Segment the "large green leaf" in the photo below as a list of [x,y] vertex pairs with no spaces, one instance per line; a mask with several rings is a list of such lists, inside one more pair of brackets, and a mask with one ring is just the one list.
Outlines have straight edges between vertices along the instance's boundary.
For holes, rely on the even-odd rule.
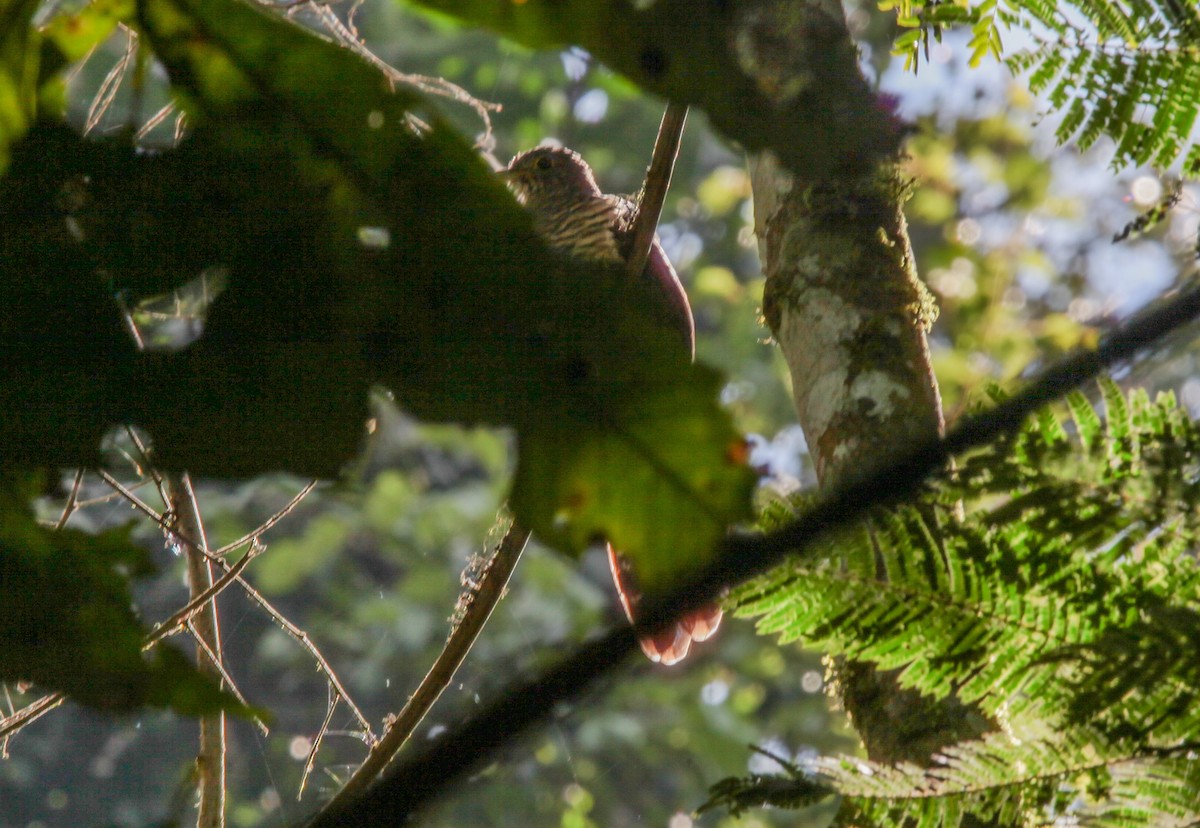
[[[160,462],[209,474],[238,477],[283,467],[307,474],[334,475],[359,446],[369,385],[389,384],[409,410],[426,418],[513,424],[519,428],[522,459],[514,494],[522,520],[565,549],[579,549],[597,535],[610,536],[645,570],[649,587],[684,562],[701,561],[728,524],[743,517],[751,475],[728,457],[739,438],[716,404],[716,378],[684,364],[674,343],[619,274],[559,261],[539,246],[525,214],[426,102],[403,91],[392,95],[369,66],[286,23],[234,3],[218,15],[226,38],[188,38],[188,20],[163,3],[164,26],[187,45],[173,69],[188,79],[200,128],[178,151],[147,157],[119,144],[83,141],[63,127],[40,124],[15,150],[13,168],[0,184],[1,236],[7,253],[0,329],[9,345],[6,382],[0,385],[7,464],[94,463],[97,440],[111,424],[134,419],[154,432]],[[228,288],[212,309],[202,341],[181,354],[137,354],[111,295],[132,301],[170,289],[214,267],[228,271]],[[277,52],[293,56],[292,71],[254,72]],[[417,108],[433,130],[414,134],[405,117]],[[386,248],[363,244],[364,228],[391,238]],[[604,496],[581,503],[578,488],[583,479]],[[171,39],[147,27],[170,57]],[[244,39],[264,50],[247,56]]]
[[[9,462],[87,463],[104,428],[118,421],[138,421],[154,434],[159,462],[203,474],[246,476],[282,467],[305,474],[334,475],[359,447],[370,386],[387,384],[405,407],[422,418],[514,425],[522,451],[513,496],[521,520],[566,549],[577,550],[599,534],[613,538],[655,585],[685,562],[701,561],[728,527],[746,514],[753,475],[738,461],[740,440],[717,401],[717,379],[709,370],[691,367],[642,294],[619,273],[560,259],[541,246],[524,211],[427,100],[406,89],[395,90],[366,62],[278,17],[237,0],[148,0],[139,7],[140,24],[185,99],[196,130],[179,149],[156,157],[82,140],[60,127],[40,126],[18,148],[12,173],[0,186],[7,273],[0,287],[7,313],[0,323],[16,343],[3,392],[5,410],[22,412],[1,425]],[[128,340],[112,292],[133,302],[215,269],[223,270],[227,287],[211,307],[202,339],[182,352],[138,354]],[[578,497],[583,482],[599,495],[582,503]]]
[[[715,128],[753,150],[772,149],[788,166],[811,178],[865,169],[897,149],[901,135],[891,114],[871,93],[858,69],[857,54],[842,20],[829,18],[819,4],[756,0],[627,2],[612,0],[415,0],[415,4],[491,29],[532,47],[544,48],[574,44],[583,47],[646,90],[670,100],[703,108]],[[840,4],[833,5],[834,14],[842,15]]]
[[27,486],[13,485],[10,481],[0,481],[0,585],[4,591],[0,606],[0,681],[32,681],[45,689],[63,691],[76,701],[99,708],[125,710],[147,705],[167,707],[188,714],[202,714],[223,708],[244,713],[239,703],[198,672],[178,650],[162,645],[144,654],[141,647],[145,634],[132,609],[128,577],[150,570],[145,552],[131,543],[126,528],[95,535],[68,529],[55,531],[39,526],[25,501]]
[[633,374],[621,386],[596,395],[594,409],[575,410],[559,405],[547,411],[547,420],[522,444],[512,505],[518,514],[530,516],[531,526],[542,539],[572,549],[582,548],[599,536],[606,536],[622,552],[635,554],[640,582],[649,589],[660,588],[706,560],[713,543],[739,515],[730,494],[742,495],[751,483],[742,442],[723,418],[713,418],[710,408],[720,385],[717,373],[702,368],[686,379],[656,383],[651,387],[639,387]]

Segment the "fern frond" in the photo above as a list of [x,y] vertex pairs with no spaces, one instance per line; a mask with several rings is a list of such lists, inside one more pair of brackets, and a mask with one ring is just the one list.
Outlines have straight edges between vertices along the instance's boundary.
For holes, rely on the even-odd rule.
[[1060,734],[1056,739],[1021,740],[1000,732],[946,750],[929,769],[910,765],[886,766],[854,758],[820,758],[803,768],[787,767],[785,775],[725,779],[710,788],[710,798],[700,810],[723,807],[736,813],[755,806],[804,807],[836,794],[842,798],[834,825],[946,828],[984,823],[1005,826],[1058,824],[1108,826],[1165,826],[1190,824],[1200,815],[1200,760],[1189,758],[1189,747],[1151,748],[1110,740],[1100,733],[1081,728]]
[[[1161,15],[1135,18],[1119,14],[1111,4],[1088,1],[1078,4],[1086,7],[1094,27],[1091,31],[1071,29],[1065,38],[1060,31],[1038,37],[1039,45],[1011,56],[1006,60],[1014,73],[1028,72],[1031,89],[1038,93],[1050,88],[1049,104],[1065,116],[1056,133],[1061,143],[1074,139],[1083,149],[1092,145],[1102,134],[1111,137],[1118,144],[1114,164],[1154,162],[1164,167],[1177,159],[1187,148],[1200,103],[1187,79],[1196,79],[1200,69],[1200,50],[1194,42],[1180,41],[1181,29],[1171,29]],[[1196,13],[1191,2],[1185,5]]]
[[[1105,418],[1080,394],[1067,398],[1068,425],[1052,410],[1043,411],[1016,434],[968,457],[917,505],[878,510],[862,525],[826,542],[824,547],[735,590],[729,600],[737,614],[758,617],[759,630],[833,654],[898,670],[901,684],[938,698],[952,693],[1005,723],[1011,734],[1049,728],[1019,745],[1042,770],[1021,782],[1013,776],[1017,754],[1000,743],[988,742],[981,753],[950,753],[958,784],[990,782],[998,792],[995,800],[949,796],[942,782],[904,820],[956,819],[963,801],[1003,821],[1037,803],[1044,811],[1050,798],[1028,787],[1057,774],[1042,753],[1065,756],[1062,773],[1086,767],[1111,776],[1113,797],[1134,796],[1135,782],[1108,770],[1119,762],[1162,760],[1145,746],[1200,742],[1200,569],[1193,554],[1200,543],[1200,431],[1167,393],[1152,401],[1140,390],[1126,395],[1110,380],[1099,384]],[[1162,815],[1195,804],[1171,772],[1158,770],[1137,797],[1153,799]],[[771,502],[772,521],[785,522],[798,506],[779,496]],[[869,785],[883,784],[894,793],[904,787],[895,777],[873,771]],[[1103,824],[1123,824],[1123,804],[1107,803]],[[867,792],[831,776],[826,782],[850,798]],[[1097,764],[1082,762],[1086,742],[1100,752]],[[956,517],[959,502],[967,507],[965,519]],[[862,815],[880,815],[860,804]]]
[[1200,762],[1192,751],[1172,751],[1166,759],[1123,762],[1111,768],[1105,800],[1080,810],[1083,824],[1099,828],[1182,828],[1195,825],[1200,814]]
[[759,616],[759,631],[833,654],[874,662],[882,669],[902,668],[900,682],[938,698],[956,692],[965,702],[979,701],[986,710],[1021,709],[1031,700],[1043,706],[1049,687],[1062,680],[1065,659],[1051,660],[1048,655],[1084,647],[1098,638],[1107,621],[1105,607],[1088,599],[1111,588],[1059,547],[1045,545],[1038,560],[1028,555],[1033,538],[1061,531],[1082,534],[1105,525],[1099,513],[1051,517],[1031,514],[1032,502],[1021,501],[1005,520],[1029,520],[1031,526],[1046,518],[1045,528],[1031,535],[1019,528],[998,539],[992,533],[947,527],[935,533],[914,508],[877,516],[869,528],[840,540],[828,560],[819,566],[804,565],[743,587],[731,596],[739,614]]
[[[924,50],[948,28],[971,27],[969,47],[973,66],[989,53],[1004,60],[1015,74],[1027,73],[1031,91],[1046,94],[1051,110],[1063,114],[1056,135],[1061,144],[1074,139],[1084,150],[1106,135],[1117,144],[1114,165],[1154,163],[1166,167],[1186,154],[1185,176],[1200,174],[1200,159],[1190,135],[1200,110],[1200,34],[1200,5],[1194,0],[1074,0],[1057,4],[1043,0],[957,0],[884,0],[879,8],[895,11],[905,32],[896,39],[893,51],[915,69]],[[1023,28],[1032,34],[1037,45],[1002,58],[1001,33],[1004,28]]]
[[1097,435],[1101,433],[1102,425],[1101,420],[1083,394],[1078,391],[1071,391],[1066,398],[1066,402],[1070,410],[1076,429],[1077,434],[1084,450],[1090,449],[1095,443]]

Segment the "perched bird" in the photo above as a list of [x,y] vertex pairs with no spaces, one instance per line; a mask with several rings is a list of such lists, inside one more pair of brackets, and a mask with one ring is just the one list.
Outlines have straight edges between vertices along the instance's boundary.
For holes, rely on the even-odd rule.
[[[539,147],[516,156],[500,174],[513,187],[519,200],[532,214],[535,229],[551,248],[576,258],[600,262],[624,263],[631,251],[636,204],[628,198],[602,193],[588,164],[575,152],[565,148]],[[665,322],[678,330],[681,345],[694,358],[694,322],[687,296],[673,267],[655,237],[642,276],[648,281]],[[686,615],[671,629],[640,639],[642,649],[651,660],[669,665],[684,659],[693,641],[704,641],[715,632],[723,614],[717,605],[708,605]],[[641,594],[629,563],[609,543],[608,554],[615,585],[627,617],[633,621]]]

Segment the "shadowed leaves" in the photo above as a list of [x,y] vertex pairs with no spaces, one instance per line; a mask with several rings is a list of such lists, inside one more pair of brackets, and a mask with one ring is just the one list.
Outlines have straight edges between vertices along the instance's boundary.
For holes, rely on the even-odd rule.
[[245,713],[244,708],[196,670],[182,653],[162,644],[143,654],[144,631],[132,609],[127,579],[151,570],[145,552],[130,542],[126,528],[95,535],[68,529],[53,531],[39,525],[25,503],[31,489],[10,479],[0,480],[0,581],[4,586],[4,600],[0,602],[0,681],[32,681],[44,689],[63,691],[88,706],[125,711],[145,705],[161,706],[192,715],[223,709]]
[[[4,324],[18,344],[4,392],[5,409],[23,413],[0,424],[11,463],[77,465],[94,461],[97,438],[114,422],[136,422],[154,435],[157,463],[201,474],[244,477],[280,468],[311,476],[334,476],[360,447],[370,386],[387,385],[406,409],[425,419],[512,425],[521,449],[512,499],[519,519],[562,549],[576,551],[601,534],[617,540],[651,585],[706,557],[728,525],[746,516],[753,474],[731,459],[740,439],[717,402],[718,378],[678,357],[640,294],[615,270],[588,268],[553,256],[536,239],[528,216],[426,99],[405,88],[393,89],[363,60],[276,16],[236,1],[147,0],[138,9],[143,32],[182,96],[195,130],[179,148],[156,156],[80,139],[62,127],[40,126],[28,137],[0,194],[6,246],[15,252],[3,287]],[[181,351],[138,353],[128,338],[114,297],[132,304],[208,273],[221,273],[226,288],[211,305],[201,339]]]

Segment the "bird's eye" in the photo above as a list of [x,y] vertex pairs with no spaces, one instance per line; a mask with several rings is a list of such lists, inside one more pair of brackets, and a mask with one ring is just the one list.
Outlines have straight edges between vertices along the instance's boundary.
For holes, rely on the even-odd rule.
[[552,162],[550,158],[546,156],[541,156],[535,163],[536,167],[541,170],[547,170],[551,168]]

